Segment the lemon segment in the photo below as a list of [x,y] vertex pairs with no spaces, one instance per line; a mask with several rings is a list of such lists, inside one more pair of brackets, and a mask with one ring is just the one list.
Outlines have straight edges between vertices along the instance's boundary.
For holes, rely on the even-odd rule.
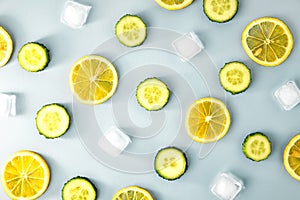
[[193,1],[194,0],[155,0],[158,5],[168,10],[179,10],[184,8],[190,5]]
[[2,67],[7,64],[12,54],[13,48],[13,43],[11,37],[8,33],[4,28],[0,26],[0,67]]
[[283,160],[284,166],[288,173],[294,178],[299,181],[300,181],[300,133],[292,138],[286,146],[284,150],[283,156]]
[[150,193],[146,190],[137,186],[128,186],[130,187],[123,188],[116,192],[112,198],[112,200],[153,200],[153,198]]

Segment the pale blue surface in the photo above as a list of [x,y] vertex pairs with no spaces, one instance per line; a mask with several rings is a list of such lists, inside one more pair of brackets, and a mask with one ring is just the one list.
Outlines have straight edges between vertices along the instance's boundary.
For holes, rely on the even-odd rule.
[[[97,186],[99,190],[99,199],[109,200],[118,189],[130,185],[137,185],[149,189],[157,199],[165,200],[194,199],[215,199],[209,190],[209,186],[214,176],[221,171],[230,171],[244,180],[246,187],[242,192],[240,198],[244,200],[263,199],[295,199],[300,196],[299,183],[288,175],[282,164],[282,152],[289,139],[299,132],[299,106],[288,112],[282,110],[274,99],[273,92],[282,84],[289,80],[294,80],[300,86],[299,55],[299,13],[300,1],[296,0],[283,1],[275,0],[240,0],[239,11],[233,20],[225,24],[212,23],[207,19],[202,10],[202,1],[197,0],[188,8],[178,11],[167,11],[161,8],[152,0],[109,0],[97,1],[87,0],[82,2],[93,6],[86,25],[80,30],[72,29],[60,23],[60,14],[63,7],[64,1],[54,0],[29,0],[25,1],[9,0],[1,0],[0,5],[0,25],[4,26],[12,35],[15,49],[11,60],[4,68],[0,69],[0,92],[11,92],[17,94],[17,117],[1,120],[0,161],[1,168],[8,157],[15,152],[22,149],[28,149],[38,152],[45,157],[51,168],[51,182],[47,191],[40,199],[53,200],[60,199],[60,192],[63,185],[69,178],[80,175],[89,177]],[[36,111],[45,104],[55,102],[64,104],[72,111],[72,97],[68,84],[68,75],[72,63],[82,56],[90,53],[103,42],[114,36],[114,26],[117,20],[126,13],[137,14],[143,17],[148,26],[166,28],[182,33],[194,31],[200,36],[208,53],[219,69],[225,62],[236,60],[243,61],[251,68],[253,75],[253,83],[245,93],[236,96],[226,95],[226,101],[232,115],[232,125],[227,136],[217,143],[211,154],[201,161],[197,157],[199,144],[192,144],[187,153],[189,168],[186,174],[179,180],[172,182],[164,181],[154,173],[142,174],[132,174],[122,173],[111,169],[97,162],[85,149],[80,141],[73,123],[67,134],[61,138],[49,141],[37,133],[34,119]],[[292,31],[295,42],[294,48],[288,60],[276,68],[266,68],[259,66],[251,61],[244,52],[240,40],[242,31],[248,22],[261,16],[271,16],[280,18],[286,22]],[[29,41],[38,41],[43,43],[50,49],[51,61],[47,69],[40,73],[30,73],[23,70],[19,65],[17,59],[17,53],[21,46]],[[273,144],[273,151],[269,159],[260,163],[255,163],[245,158],[241,151],[241,143],[247,134],[256,131],[266,132]],[[0,199],[8,199],[1,186],[0,191]],[[208,95],[199,91],[199,98]]]

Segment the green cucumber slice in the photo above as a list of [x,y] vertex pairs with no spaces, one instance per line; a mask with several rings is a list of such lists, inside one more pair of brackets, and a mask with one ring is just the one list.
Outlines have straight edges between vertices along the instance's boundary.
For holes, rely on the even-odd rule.
[[67,181],[64,185],[62,189],[62,200],[95,200],[97,197],[97,189],[93,183],[87,178],[85,177],[77,176]]
[[214,22],[222,23],[230,21],[236,14],[238,10],[239,1],[237,0],[204,0],[203,3],[203,8],[204,12],[209,19]]
[[24,45],[23,45],[18,54],[18,60],[21,67],[27,71],[32,72],[36,72],[44,70],[47,66],[50,61],[49,51],[43,44],[35,42],[30,42]]
[[61,105],[55,103],[53,104],[49,104],[44,106],[37,112],[36,117],[36,126],[40,134],[44,136],[49,139],[57,138],[61,136],[66,133],[69,127],[70,123],[70,116],[66,109]]
[[158,175],[164,179],[169,180],[175,180],[180,178],[186,171],[188,166],[187,159],[185,153],[181,150],[175,147],[167,147],[158,151],[158,152],[155,158],[155,162],[154,164],[155,170]]
[[145,41],[147,33],[146,29],[146,25],[143,20],[139,17],[135,15],[134,15],[127,14],[122,17],[118,21],[115,26],[115,33],[117,37],[120,42],[121,43],[126,46],[131,47],[139,46],[140,45]]
[[152,111],[156,111],[162,109],[168,102],[170,94],[170,92],[166,84],[157,78],[148,78],[140,83],[137,87],[136,92],[136,97],[138,102],[141,106],[147,110]]
[[271,153],[272,150],[271,143],[268,137],[262,133],[258,132],[256,132],[248,135],[244,140],[242,147],[243,152],[248,159],[258,162],[267,159]]
[[230,62],[225,64],[223,68],[219,71],[219,80],[223,88],[227,91],[234,95],[245,91],[250,85],[252,78],[250,69],[244,64],[240,62]]

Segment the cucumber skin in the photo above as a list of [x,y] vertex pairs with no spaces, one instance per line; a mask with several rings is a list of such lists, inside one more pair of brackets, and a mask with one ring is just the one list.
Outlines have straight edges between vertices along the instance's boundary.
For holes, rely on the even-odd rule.
[[73,180],[78,179],[80,179],[88,181],[92,186],[94,190],[96,195],[95,196],[95,200],[96,200],[98,195],[98,191],[96,187],[92,181],[91,181],[86,177],[81,176],[78,176],[74,177],[70,179],[65,183],[64,184],[64,185],[61,191],[62,191],[62,200],[65,200],[63,196],[63,191],[66,185]]
[[136,98],[138,102],[139,105],[143,108],[148,111],[159,111],[163,109],[168,103],[170,96],[170,91],[167,85],[163,82],[167,87],[168,91],[168,97],[165,104],[161,108],[157,109],[154,110],[145,108],[139,100],[139,98],[137,96],[137,91],[140,84],[141,84],[149,80],[150,79],[156,79],[162,82],[161,80],[155,77],[150,77],[152,78],[148,78],[141,82],[139,84],[137,87],[136,92]]
[[47,58],[46,64],[45,64],[43,68],[35,71],[31,71],[27,69],[20,64],[23,69],[29,72],[35,72],[33,73],[43,71],[48,65],[51,60],[50,55],[50,51],[44,44],[37,42],[29,42],[25,44],[21,47],[21,48],[18,53],[18,61],[19,59],[19,54],[25,45],[32,44],[36,44],[42,47],[45,51]]
[[[69,130],[71,122],[71,117],[68,111],[63,105],[56,103],[52,103],[50,104],[44,105],[37,113],[35,118],[37,130],[38,130],[39,134],[43,136],[47,139],[53,139],[58,138],[62,136]],[[39,128],[38,127],[37,122],[37,118],[38,114],[44,107],[49,106],[51,106],[54,105],[62,107],[68,115],[69,117],[69,124],[67,128],[63,134],[57,137],[50,137],[41,132]]]
[[[125,46],[128,47],[132,48],[135,47],[141,46],[147,38],[148,34],[147,33],[147,25],[142,19],[142,18],[137,15],[127,14],[126,14],[120,18],[115,25],[115,34],[119,42]],[[117,36],[118,35],[116,29],[117,31],[117,26],[122,19],[126,17],[129,17],[127,16],[134,17],[139,17],[137,18],[141,19],[145,26],[146,30],[146,35],[143,41],[140,43],[134,46],[129,46],[122,42],[122,40],[121,42]]]
[[[272,146],[270,141],[268,137],[264,134],[260,132],[255,132],[253,133],[252,133],[248,135],[247,136],[244,140],[242,145],[242,149],[245,156],[249,159],[253,161],[258,162],[265,160],[271,155],[272,151]],[[247,140],[253,136],[255,136],[256,135],[261,135],[267,138],[270,144],[270,152],[266,158],[260,160],[256,160],[248,156],[248,153],[246,151],[246,146]]]
[[154,161],[155,161],[156,161],[158,155],[160,151],[167,149],[175,149],[181,152],[183,155],[186,162],[186,166],[184,171],[183,171],[181,175],[176,178],[172,179],[169,179],[160,174],[158,170],[157,170],[155,166],[155,162],[154,162],[155,171],[156,171],[157,175],[165,180],[169,181],[173,181],[181,178],[186,172],[188,168],[188,163],[186,154],[180,149],[176,147],[172,146],[168,147],[166,147],[159,150],[155,157]]
[[215,22],[220,24],[228,22],[232,20],[236,15],[239,9],[239,2],[240,1],[236,0],[237,2],[237,9],[235,13],[232,17],[227,20],[223,21],[214,20],[210,18],[207,14],[206,9],[205,11],[205,6],[204,5],[206,0],[203,0],[203,4],[202,8],[203,6],[203,11],[207,17],[211,22]]
[[242,62],[238,61],[233,61],[225,63],[223,67],[220,69],[219,74],[219,81],[224,90],[232,94],[233,95],[239,94],[245,92],[250,86],[252,82],[252,75],[251,70],[247,67],[249,71],[250,75],[250,81],[248,85],[245,89],[238,92],[234,92],[224,87],[221,82],[221,78],[220,74],[223,69],[227,64],[234,63],[239,63],[244,65],[247,66],[247,65]]

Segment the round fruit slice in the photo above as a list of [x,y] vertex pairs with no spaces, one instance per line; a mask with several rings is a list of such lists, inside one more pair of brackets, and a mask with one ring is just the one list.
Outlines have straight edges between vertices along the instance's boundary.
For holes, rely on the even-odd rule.
[[10,58],[13,50],[13,43],[11,38],[7,31],[2,27],[0,25],[0,67],[6,65]]
[[300,139],[300,133],[292,138],[286,146],[284,150],[283,156],[283,160],[284,166],[288,173],[294,178],[299,181],[300,181]]
[[293,43],[294,43],[292,34],[289,29],[287,25],[282,21],[276,18],[264,17],[255,20],[249,23],[244,30],[242,34],[242,44],[245,51],[250,58],[255,62],[263,66],[278,66],[288,58],[293,47]]
[[144,41],[145,41],[147,32],[146,29],[146,25],[140,17],[134,15],[130,15],[128,14],[124,16],[116,23],[115,28],[115,33],[119,41],[124,45],[129,47],[133,47],[141,45]]
[[214,22],[217,22],[222,23],[230,21],[236,14],[238,10],[238,6],[239,4],[238,0],[204,0],[203,3],[203,8],[204,12],[209,19]]
[[224,89],[234,95],[243,92],[250,86],[251,80],[251,72],[249,68],[244,64],[240,62],[228,62],[230,63],[226,63],[219,73],[219,79],[221,84]]
[[44,106],[37,112],[36,119],[36,126],[40,134],[46,137],[47,138],[51,139],[59,137],[66,133],[69,127],[70,123],[70,118],[69,114],[65,108],[61,105],[57,104],[49,104]]
[[71,90],[75,97],[82,103],[87,104],[93,105],[102,103],[108,100],[115,92],[117,87],[118,81],[118,75],[116,70],[112,63],[102,56],[90,55],[81,58],[76,62],[74,63],[70,73],[69,82]]
[[156,156],[154,166],[155,164],[155,170],[159,176],[167,180],[175,180],[180,178],[186,171],[188,166],[187,161],[187,159],[183,151],[175,147],[169,147],[159,150],[159,151]]
[[179,10],[184,8],[190,5],[193,1],[194,0],[155,0],[159,5],[160,6],[163,8],[167,9],[168,10]]
[[23,45],[18,54],[18,60],[22,68],[30,72],[36,72],[44,70],[48,65],[50,61],[49,50],[42,44],[35,42],[30,42],[24,45]]
[[186,115],[185,123],[186,129],[189,135],[194,141],[202,143],[207,143],[214,142],[220,139],[225,136],[229,129],[231,120],[230,119],[230,114],[225,104],[221,101],[215,98],[206,97],[198,100],[192,103],[189,108]]
[[62,199],[65,200],[96,200],[97,196],[97,190],[95,186],[88,178],[84,177],[77,176],[67,181],[64,185],[62,191]]
[[31,151],[23,150],[15,153],[5,164],[2,173],[2,184],[7,195],[12,199],[22,199],[33,200],[41,196],[45,192],[48,187],[50,179],[50,171],[48,166],[45,160],[38,154]]
[[130,187],[123,188],[116,192],[112,198],[112,200],[147,200],[153,200],[153,198],[150,193],[146,190],[137,186],[128,186]]
[[244,140],[242,147],[243,152],[248,159],[258,162],[267,159],[271,153],[271,143],[267,136],[262,133],[258,132],[256,132],[248,135]]
[[136,90],[136,97],[138,102],[141,106],[147,110],[152,111],[156,111],[162,109],[168,102],[170,93],[168,88],[167,85],[160,80],[156,78],[148,78],[139,84]]

